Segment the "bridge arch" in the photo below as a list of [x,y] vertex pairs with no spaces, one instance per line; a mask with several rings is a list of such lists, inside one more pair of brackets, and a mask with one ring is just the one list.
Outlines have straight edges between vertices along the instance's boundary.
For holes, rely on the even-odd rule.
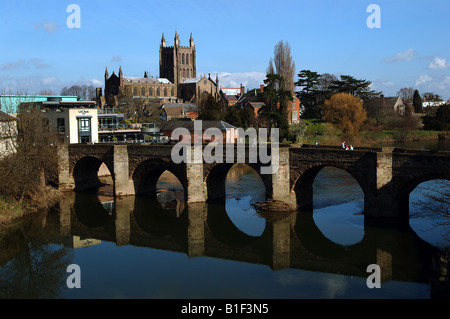
[[407,218],[409,217],[409,200],[411,192],[415,190],[417,186],[425,182],[435,180],[445,180],[450,181],[450,172],[428,172],[426,173],[412,173],[409,178],[400,183],[397,187],[398,191],[396,198],[396,200],[399,206],[400,217]]
[[99,169],[102,164],[105,163],[112,176],[114,181],[113,168],[106,162],[97,157],[88,155],[80,158],[75,162],[72,173],[75,185],[74,191],[84,191],[94,189],[104,184],[102,184],[99,179],[98,176]]
[[[232,167],[239,163],[213,163],[207,166],[204,166],[204,182],[207,188],[207,201],[221,201],[225,200],[226,192],[226,179],[229,172]],[[262,165],[256,164],[248,163],[242,164],[254,170],[261,180],[265,187],[266,198],[270,198],[272,193],[272,184],[271,175],[265,174],[260,174],[260,166]]]
[[187,187],[187,180],[185,177],[185,171],[184,167],[177,165],[173,163],[164,161],[160,159],[151,158],[143,161],[138,164],[132,173],[132,178],[134,186],[135,194],[138,195],[146,194],[152,196],[152,197],[156,196],[156,186],[159,179],[162,174],[166,171],[168,171],[174,175],[180,182],[184,189],[185,194]]
[[291,193],[296,195],[296,199],[297,205],[300,209],[305,210],[313,210],[313,184],[317,176],[322,169],[326,167],[333,167],[341,170],[350,175],[358,184],[363,193],[365,198],[366,198],[368,191],[368,186],[365,178],[359,172],[354,170],[350,167],[333,162],[331,163],[322,163],[312,164],[305,167],[301,172],[297,172],[297,179],[293,183],[291,189]]

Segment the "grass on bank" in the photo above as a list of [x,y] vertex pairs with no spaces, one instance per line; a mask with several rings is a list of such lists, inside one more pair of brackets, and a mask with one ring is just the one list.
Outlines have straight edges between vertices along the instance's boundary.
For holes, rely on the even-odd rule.
[[344,140],[347,144],[352,144],[356,146],[370,146],[375,144],[406,141],[432,139],[437,139],[439,135],[450,138],[450,132],[400,129],[386,130],[366,129],[362,129],[359,136],[347,136],[343,134],[342,130],[338,129],[334,126],[319,119],[303,119],[304,122],[307,128],[305,133],[301,140],[302,143],[307,144],[313,144],[317,141],[322,145],[329,145],[340,146]]
[[0,195],[0,225],[4,223],[8,222],[16,218],[23,216],[24,214],[25,209],[22,204],[14,200],[4,196]]

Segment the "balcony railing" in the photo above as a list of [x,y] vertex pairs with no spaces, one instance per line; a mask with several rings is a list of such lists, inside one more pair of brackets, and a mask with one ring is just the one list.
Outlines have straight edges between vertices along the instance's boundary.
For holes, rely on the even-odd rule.
[[116,110],[117,109],[106,108],[104,109],[98,109],[98,114],[112,114],[121,113]]

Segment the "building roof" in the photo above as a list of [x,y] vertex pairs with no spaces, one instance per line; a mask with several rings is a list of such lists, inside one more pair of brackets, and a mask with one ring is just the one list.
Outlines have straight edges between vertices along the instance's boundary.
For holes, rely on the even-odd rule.
[[253,107],[253,108],[258,109],[264,106],[266,104],[263,102],[256,102],[250,101],[248,104]]
[[190,131],[194,131],[194,124],[200,122],[202,125],[202,129],[203,131],[209,128],[218,128],[222,131],[233,128],[237,128],[232,125],[223,121],[208,121],[195,120],[191,121],[170,121],[163,123],[159,125],[161,131],[172,131],[176,129],[177,128],[186,128]]
[[203,77],[189,78],[185,79],[181,84],[196,83],[198,83],[200,80],[204,78],[204,75]]
[[139,77],[124,77],[123,80],[124,82],[131,83],[173,83],[168,80],[169,79],[163,78],[157,78],[149,77],[151,78]]
[[196,104],[188,103],[166,103],[162,105],[162,108],[166,109],[167,108],[171,108],[180,107],[186,112],[190,112],[192,111],[197,112],[198,110],[198,108]]
[[240,95],[241,89],[239,88],[221,88],[221,90],[225,95],[229,95],[233,96]]
[[168,107],[164,108],[164,110],[167,116],[177,116],[182,115],[183,111],[183,107],[181,106],[171,106],[173,107]]
[[5,95],[1,94],[0,97],[0,109],[5,110],[12,113],[17,113],[19,105],[25,102],[32,103],[37,102],[60,101],[77,101],[79,97],[75,96],[51,95]]
[[264,102],[262,97],[261,94],[257,94],[256,90],[251,91],[253,92],[248,92],[244,94],[239,97],[236,103],[242,103],[245,105],[246,105],[251,102],[259,102],[263,103]]
[[224,98],[228,101],[237,101],[239,99],[239,95],[224,95]]

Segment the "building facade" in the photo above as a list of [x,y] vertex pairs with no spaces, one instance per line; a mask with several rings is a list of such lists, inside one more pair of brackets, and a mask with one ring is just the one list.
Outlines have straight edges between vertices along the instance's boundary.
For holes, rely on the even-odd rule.
[[14,152],[15,150],[15,146],[17,135],[17,118],[4,112],[0,110],[0,159]]
[[58,139],[60,143],[94,143],[98,141],[98,115],[96,101],[66,101],[52,97],[52,98],[45,101],[29,102],[21,103],[20,107],[36,107],[41,110],[47,122],[46,124],[51,131],[60,133]]
[[[193,102],[199,102],[202,96],[206,94],[210,94],[216,98],[218,94],[218,80],[216,76],[216,82],[203,76],[197,78],[197,72],[196,51],[193,38],[191,33],[188,46],[182,46],[178,35],[176,31],[173,46],[167,46],[163,33],[159,50],[159,77],[149,77],[146,71],[142,77],[132,77],[124,76],[121,66],[117,75],[113,72],[110,77],[107,67],[105,71],[105,89],[104,91],[106,104],[110,106],[118,106],[120,97],[143,97],[160,100],[166,103]],[[205,78],[209,83],[205,84]]]

